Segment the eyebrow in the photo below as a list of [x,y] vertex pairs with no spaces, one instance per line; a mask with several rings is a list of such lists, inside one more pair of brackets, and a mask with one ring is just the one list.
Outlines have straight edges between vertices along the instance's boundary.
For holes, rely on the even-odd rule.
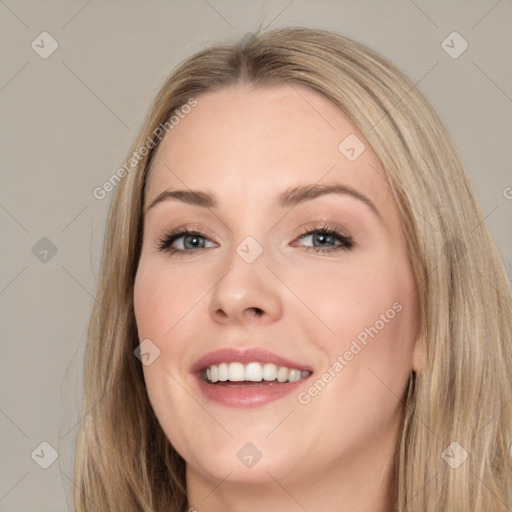
[[[314,184],[294,187],[288,189],[279,195],[276,200],[275,205],[282,208],[293,207],[299,204],[325,195],[332,194],[348,195],[357,199],[366,205],[382,220],[380,213],[374,204],[368,197],[354,189],[345,185],[338,184],[332,185],[322,185]],[[218,203],[214,195],[208,192],[189,190],[165,190],[156,197],[147,208],[146,212],[158,204],[168,200],[176,200],[188,204],[206,208],[216,208]]]

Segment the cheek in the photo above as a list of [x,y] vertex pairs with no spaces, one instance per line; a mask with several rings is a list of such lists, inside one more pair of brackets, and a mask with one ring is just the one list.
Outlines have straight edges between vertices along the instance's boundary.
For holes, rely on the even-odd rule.
[[[186,368],[182,363],[187,357],[187,351],[191,344],[186,342],[189,338],[183,335],[183,326],[186,322],[186,315],[194,312],[192,305],[198,301],[198,290],[191,290],[187,279],[177,277],[176,273],[170,272],[157,263],[141,259],[134,284],[134,307],[139,339],[143,340],[148,339],[158,347],[159,355],[150,364],[142,366],[149,399],[153,409],[166,435],[172,442],[175,449],[182,455],[186,452],[187,426],[196,418],[201,416],[201,411],[184,389],[183,384],[186,378]],[[180,319],[185,319],[181,324]]]
[[324,366],[328,367],[336,361],[339,355],[346,355],[347,366],[358,369],[360,379],[371,368],[399,391],[411,372],[411,361],[417,326],[417,310],[413,275],[406,258],[396,258],[391,252],[381,258],[366,262],[359,260],[352,265],[338,266],[330,264],[323,269],[319,267],[307,272],[308,279],[296,280],[295,292],[314,314],[296,315],[308,337],[325,355]]
[[377,265],[365,265],[345,271],[316,272],[298,287],[298,294],[302,294],[318,316],[334,333],[330,333],[323,324],[308,317],[300,325],[323,355],[321,369],[314,380],[301,396],[301,403],[309,403],[304,408],[311,413],[308,417],[317,416],[330,425],[333,431],[345,431],[345,439],[331,439],[332,444],[359,446],[358,442],[364,443],[378,435],[390,435],[392,424],[396,427],[401,411],[400,399],[405,391],[412,368],[411,362],[416,330],[417,314],[412,273],[408,272],[408,264],[395,264],[384,260]]
[[308,268],[301,272],[301,277],[290,274],[287,279],[293,284],[293,288],[300,300],[333,331],[336,336],[344,338],[354,336],[379,320],[382,314],[393,319],[399,316],[394,314],[400,307],[393,304],[398,303],[406,310],[411,311],[415,300],[413,277],[407,262],[392,261],[390,257],[384,257],[379,261],[363,261],[354,259],[346,263],[332,264]]
[[134,307],[137,326],[140,339],[153,337],[164,342],[171,337],[173,329],[181,319],[190,314],[194,315],[194,309],[200,298],[204,296],[208,290],[208,286],[204,279],[199,279],[193,275],[189,275],[184,271],[177,270],[171,271],[164,265],[153,262],[149,263],[141,261],[136,276],[134,288]]

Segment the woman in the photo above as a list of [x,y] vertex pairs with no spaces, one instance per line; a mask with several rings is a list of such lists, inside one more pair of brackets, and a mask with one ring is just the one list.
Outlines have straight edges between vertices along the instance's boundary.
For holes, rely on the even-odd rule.
[[511,300],[504,270],[453,142],[425,97],[392,65],[370,49],[330,32],[299,27],[258,34],[240,44],[211,47],[185,61],[163,85],[124,166],[110,184],[115,189],[108,222],[97,299],[91,320],[85,366],[85,404],[76,457],[76,510],[165,511],[347,510],[354,511],[504,511],[512,506],[511,457],[512,379]]

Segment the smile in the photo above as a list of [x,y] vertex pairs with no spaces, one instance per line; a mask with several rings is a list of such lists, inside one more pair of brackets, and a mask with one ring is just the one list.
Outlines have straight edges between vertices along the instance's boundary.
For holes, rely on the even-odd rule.
[[262,381],[269,382],[277,382],[281,383],[298,381],[309,376],[311,372],[294,368],[289,368],[285,366],[279,366],[273,363],[253,362],[247,364],[243,364],[239,362],[234,362],[228,363],[224,362],[219,364],[214,364],[206,368],[203,375],[208,383],[237,382],[257,383]]
[[193,364],[190,371],[196,383],[199,393],[208,400],[222,406],[238,408],[261,406],[289,395],[306,381],[313,373],[311,368],[296,361],[291,360],[261,348],[245,348],[229,347],[206,354]]

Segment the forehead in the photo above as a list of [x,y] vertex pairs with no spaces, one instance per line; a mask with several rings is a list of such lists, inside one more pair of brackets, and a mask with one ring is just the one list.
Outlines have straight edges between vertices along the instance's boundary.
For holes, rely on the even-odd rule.
[[354,188],[367,195],[383,208],[391,207],[389,187],[379,160],[350,119],[335,105],[321,94],[306,87],[292,84],[257,87],[246,84],[237,84],[226,89],[203,93],[196,97],[197,104],[188,114],[184,115],[163,140],[154,159],[146,190],[147,202],[167,188],[190,188],[210,191],[219,198],[219,203],[235,201],[242,205],[270,203],[281,190],[297,185],[338,183]]

